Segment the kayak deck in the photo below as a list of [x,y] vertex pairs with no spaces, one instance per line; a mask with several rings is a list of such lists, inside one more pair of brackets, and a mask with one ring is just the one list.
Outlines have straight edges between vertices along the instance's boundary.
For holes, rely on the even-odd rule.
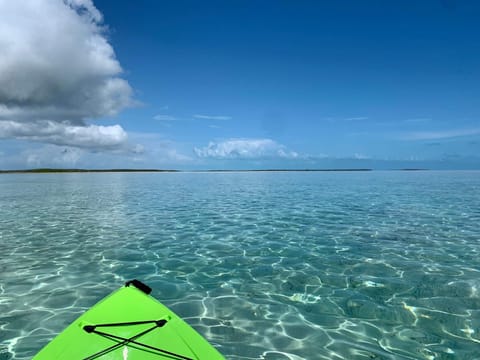
[[142,360],[157,359],[186,360],[191,359],[220,360],[225,358],[199,334],[178,316],[154,298],[148,295],[151,289],[137,280],[133,280],[99,302],[77,319],[47,345],[35,356],[33,360],[72,359],[99,359]]

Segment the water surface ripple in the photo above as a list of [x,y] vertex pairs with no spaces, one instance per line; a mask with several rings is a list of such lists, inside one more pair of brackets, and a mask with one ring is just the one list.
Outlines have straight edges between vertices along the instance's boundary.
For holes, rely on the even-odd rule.
[[154,288],[153,295],[191,324],[229,359],[480,359],[480,172],[367,172],[363,173],[199,173],[17,174],[0,177],[0,359],[29,359],[46,343],[85,310],[130,278],[139,278]]

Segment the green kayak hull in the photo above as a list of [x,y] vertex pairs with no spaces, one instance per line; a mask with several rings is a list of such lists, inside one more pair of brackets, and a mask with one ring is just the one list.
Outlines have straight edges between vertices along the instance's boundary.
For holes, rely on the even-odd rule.
[[154,298],[148,295],[151,289],[137,280],[133,280],[103,299],[82,315],[49,343],[35,356],[34,360],[70,359],[117,359],[121,360],[178,359],[200,359],[211,360],[224,359],[222,355],[197,332],[178,316]]

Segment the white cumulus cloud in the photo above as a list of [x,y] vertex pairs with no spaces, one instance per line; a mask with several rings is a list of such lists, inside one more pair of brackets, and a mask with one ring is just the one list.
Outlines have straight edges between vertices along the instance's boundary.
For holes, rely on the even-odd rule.
[[298,154],[295,152],[287,150],[284,146],[270,139],[231,139],[220,142],[210,142],[207,147],[193,149],[197,156],[203,158],[232,159],[244,158],[244,159],[267,158],[297,158]]
[[133,91],[127,81],[121,78],[122,69],[105,35],[106,28],[102,23],[102,15],[90,0],[51,0],[47,1],[27,0],[18,1],[0,0],[0,136],[25,139],[50,143],[86,147],[92,145],[96,148],[117,146],[123,144],[127,138],[125,131],[119,125],[111,126],[86,125],[86,120],[116,114],[124,108],[133,105],[132,95]]
[[86,126],[81,126],[59,123],[51,121],[42,121],[27,123],[23,123],[12,121],[0,121],[0,138],[7,138],[26,139],[58,145],[69,145],[89,149],[116,148],[126,143],[127,135],[121,126],[117,125],[109,126],[90,125]]

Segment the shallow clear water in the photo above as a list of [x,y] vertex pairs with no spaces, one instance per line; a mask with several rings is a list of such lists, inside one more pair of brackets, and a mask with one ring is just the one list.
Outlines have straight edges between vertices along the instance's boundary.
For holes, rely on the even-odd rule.
[[24,174],[0,176],[0,359],[28,359],[83,311],[131,278],[139,278],[154,288],[153,295],[189,322],[229,359],[480,359],[480,172],[351,172],[345,173],[192,173]]

